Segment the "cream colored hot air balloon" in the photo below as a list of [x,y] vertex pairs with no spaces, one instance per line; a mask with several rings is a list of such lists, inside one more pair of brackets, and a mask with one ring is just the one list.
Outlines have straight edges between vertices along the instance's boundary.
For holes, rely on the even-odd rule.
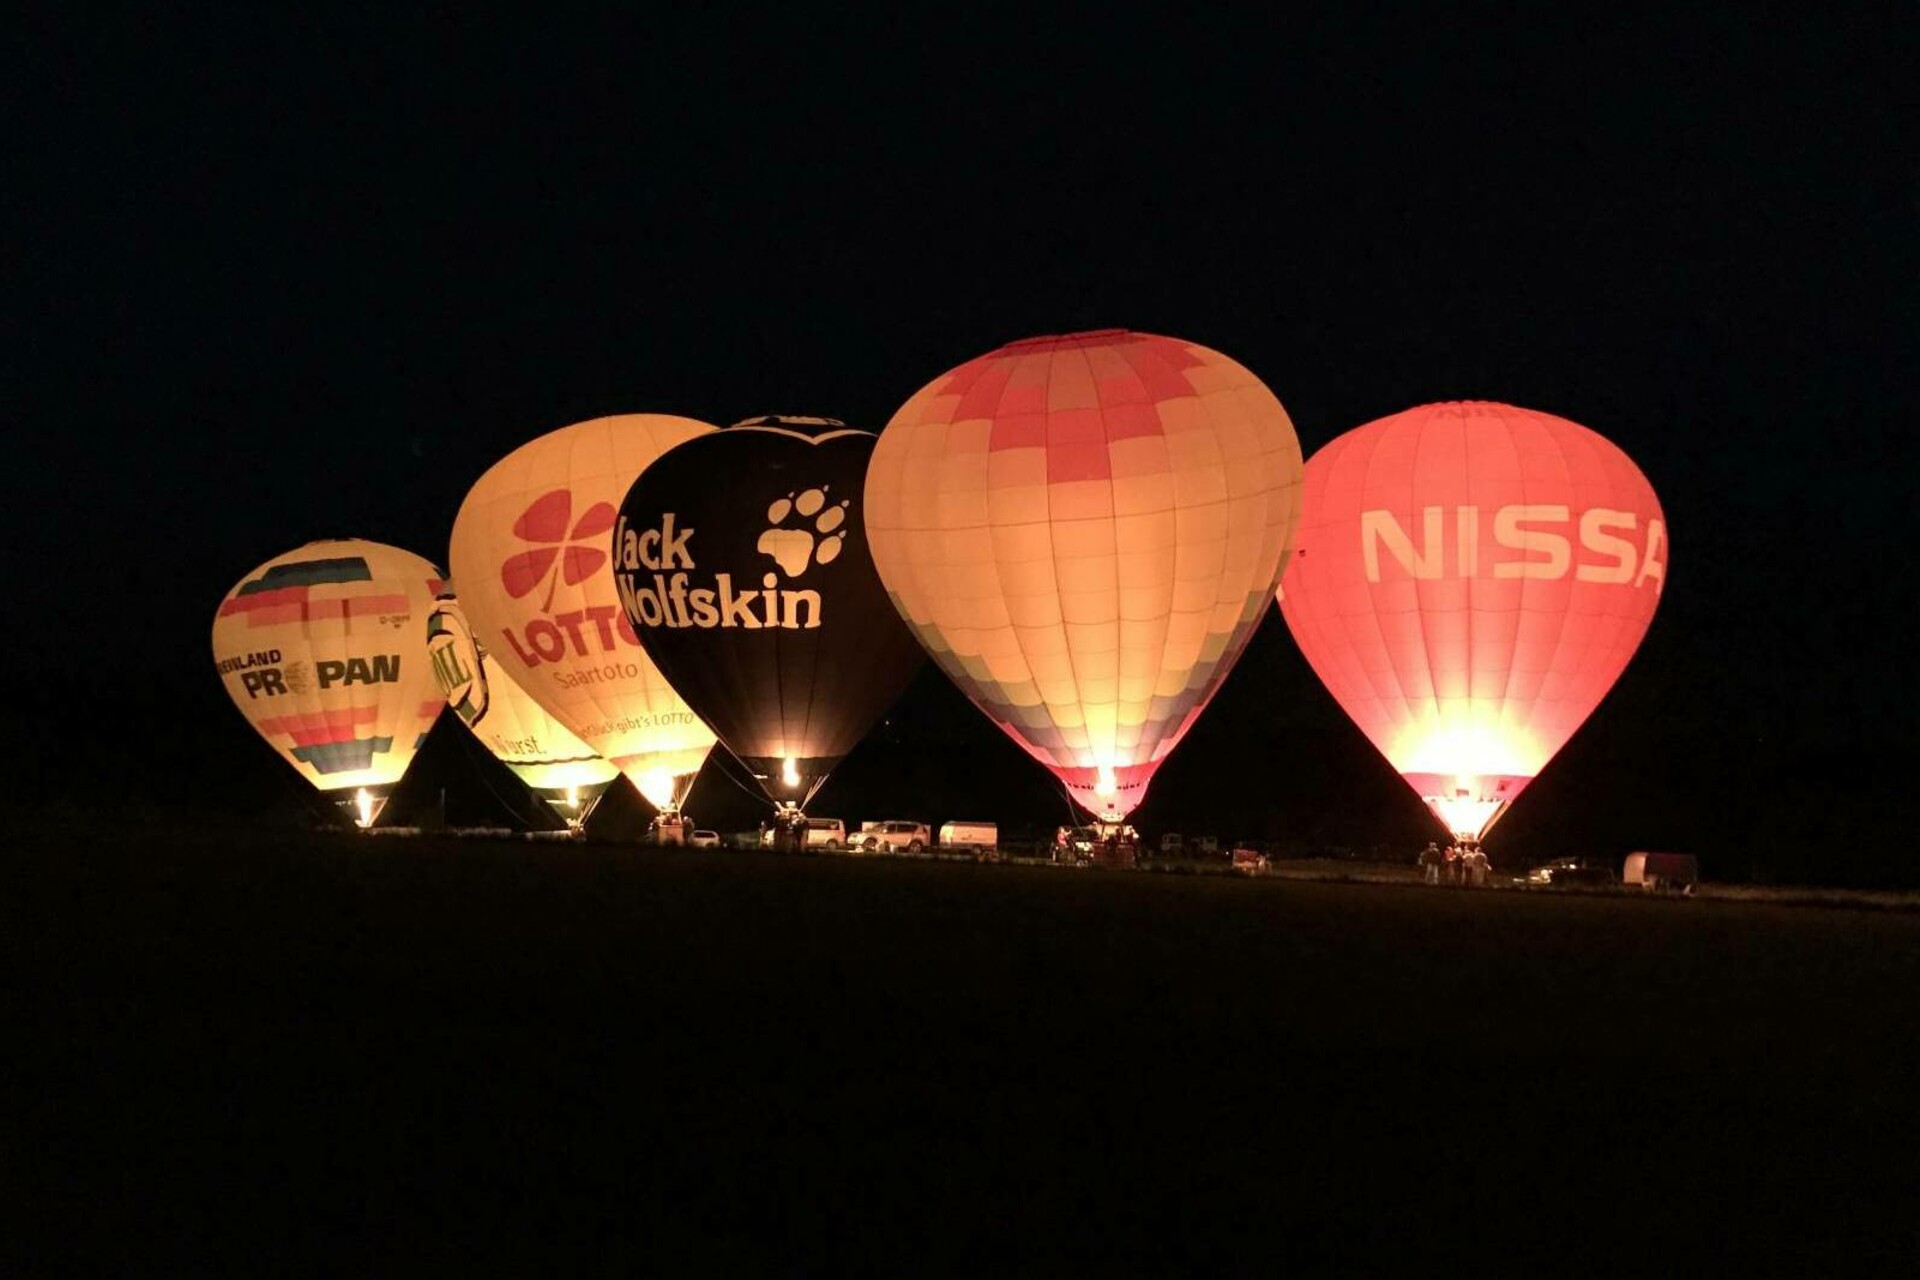
[[715,428],[706,423],[668,415],[638,414],[600,418],[565,427],[525,444],[489,469],[468,493],[453,526],[451,557],[463,608],[489,658],[558,722],[623,772],[658,810],[677,810],[716,737],[692,712],[647,657],[623,611],[608,563],[617,506],[643,468],[671,447]]
[[212,643],[216,669],[237,707],[257,731],[310,783],[348,807],[359,826],[369,825],[445,704],[434,680],[426,645],[426,619],[443,584],[437,568],[410,552],[363,540],[315,541],[259,566],[229,592],[213,620]]
[[1296,517],[1302,470],[1297,438],[1282,405],[1251,372],[1222,354],[1180,339],[1113,330],[1019,341],[966,363],[927,384],[895,414],[874,451],[865,486],[867,532],[876,568],[894,604],[938,663],[985,713],[1060,779],[1075,800],[1111,824],[1133,810],[1153,774],[1205,707],[1259,623],[1282,571]]
[[428,646],[436,681],[455,713],[489,751],[572,826],[579,827],[619,771],[571,733],[524,691],[476,642],[453,591],[441,594],[427,620]]

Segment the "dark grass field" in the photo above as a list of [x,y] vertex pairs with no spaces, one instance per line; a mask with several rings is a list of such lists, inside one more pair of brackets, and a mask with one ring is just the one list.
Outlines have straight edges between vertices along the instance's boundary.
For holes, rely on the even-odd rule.
[[650,1269],[857,1273],[1375,1269],[1390,1259],[1429,1272],[1468,1258],[1501,1272],[1668,1272],[1682,1265],[1912,1275],[1920,1247],[1919,913],[1756,905],[464,841],[136,837],[30,841],[0,867],[0,952],[9,1000],[5,1146],[15,1177],[9,1271],[322,1267],[349,1273],[540,1266],[602,1250]]

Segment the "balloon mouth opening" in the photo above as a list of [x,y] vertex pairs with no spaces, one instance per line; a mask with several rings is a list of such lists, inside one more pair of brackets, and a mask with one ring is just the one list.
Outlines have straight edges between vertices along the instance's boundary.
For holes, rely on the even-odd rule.
[[381,815],[392,789],[391,783],[330,792],[330,795],[347,821],[358,831],[370,830]]
[[1153,771],[1153,766],[1100,765],[1059,768],[1054,771],[1074,802],[1103,823],[1121,823],[1142,801]]
[[1450,774],[1408,773],[1403,776],[1455,841],[1478,844],[1533,778],[1527,776],[1504,774]]

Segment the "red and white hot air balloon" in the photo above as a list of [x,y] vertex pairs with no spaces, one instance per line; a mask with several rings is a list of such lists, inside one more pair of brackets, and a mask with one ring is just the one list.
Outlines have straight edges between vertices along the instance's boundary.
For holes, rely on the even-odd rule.
[[1621,450],[1589,428],[1545,413],[1496,403],[1454,402],[1417,407],[1351,430],[1322,448],[1306,465],[1302,520],[1280,595],[1281,611],[1308,661],[1341,705],[1456,839],[1476,842],[1588,717],[1621,674],[1650,624],[1666,580],[1668,540],[1664,515],[1648,480]]
[[523,445],[495,464],[474,484],[457,515],[451,538],[451,566],[474,637],[512,680],[573,735],[622,771],[657,810],[677,810],[715,741],[715,735],[689,708],[647,656],[622,609],[609,562],[608,548],[618,505],[643,468],[677,444],[715,430],[710,424],[670,415],[634,414],[595,419],[556,430]]
[[989,717],[1059,778],[1076,801],[1108,822],[1118,822],[1139,803],[1152,776],[1208,703],[1260,622],[1284,565],[1302,476],[1298,441],[1282,405],[1252,373],[1224,355],[1179,339],[1112,330],[1020,341],[982,356],[932,380],[897,412],[874,450],[865,488],[867,529],[875,566],[895,606],[939,665]]

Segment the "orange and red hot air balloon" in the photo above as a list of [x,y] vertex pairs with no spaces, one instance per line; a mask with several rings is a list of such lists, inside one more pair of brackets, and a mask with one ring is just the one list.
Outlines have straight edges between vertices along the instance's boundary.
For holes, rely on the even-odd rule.
[[1621,450],[1587,427],[1548,414],[1496,403],[1456,402],[1418,407],[1354,429],[1329,443],[1306,464],[1302,522],[1280,594],[1280,608],[1301,650],[1339,703],[1457,840],[1477,841],[1594,710],[1628,663],[1649,625],[1667,577],[1668,540],[1664,515],[1648,480]]
[[1019,341],[969,362],[928,383],[897,412],[875,448],[866,483],[867,532],[876,568],[893,603],[940,666],[987,715],[1059,778],[1076,801],[1106,821],[1119,822],[1137,805],[1155,771],[1204,709],[1263,616],[1286,559],[1302,474],[1298,440],[1282,405],[1252,373],[1224,355],[1179,339],[1113,330]]

